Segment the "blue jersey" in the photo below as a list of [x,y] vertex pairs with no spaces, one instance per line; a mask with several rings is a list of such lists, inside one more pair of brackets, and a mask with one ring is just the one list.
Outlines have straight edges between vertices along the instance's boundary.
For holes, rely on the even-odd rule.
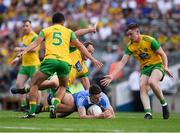
[[[73,94],[75,104],[77,108],[77,109],[82,107],[87,109],[87,108],[93,104],[90,100],[89,93],[88,91],[80,91],[80,92]],[[102,92],[101,91],[101,96],[98,104],[97,105],[104,109],[108,109],[110,107],[110,103],[108,97]]]

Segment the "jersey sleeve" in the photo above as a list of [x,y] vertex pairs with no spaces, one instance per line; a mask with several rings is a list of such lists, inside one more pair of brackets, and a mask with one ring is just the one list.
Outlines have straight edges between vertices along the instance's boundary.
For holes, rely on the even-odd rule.
[[31,42],[34,42],[37,38],[37,36],[34,36]]
[[77,99],[77,103],[76,104],[77,108],[85,108],[84,104],[85,100],[85,97],[81,96],[78,96]]
[[108,109],[110,107],[110,103],[108,98],[103,92],[102,95],[102,101],[101,105],[104,109]]
[[130,55],[133,53],[129,50],[128,46],[125,50],[125,54]]
[[43,30],[42,29],[39,33],[39,36],[45,37],[45,34]]
[[70,40],[72,40],[76,39],[76,36],[74,32],[72,31],[71,33]]
[[151,49],[155,51],[157,51],[160,47],[160,45],[158,41],[154,39],[152,39],[151,45]]

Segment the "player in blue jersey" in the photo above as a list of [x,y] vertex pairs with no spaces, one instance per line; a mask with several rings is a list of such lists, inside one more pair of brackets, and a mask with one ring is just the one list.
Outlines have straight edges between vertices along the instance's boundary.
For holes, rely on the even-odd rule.
[[[56,113],[63,113],[59,115],[60,117],[65,116],[68,114],[73,113],[71,112],[77,111],[79,115],[80,118],[114,118],[115,116],[112,106],[110,104],[108,97],[102,92],[101,88],[97,85],[91,85],[89,89],[89,91],[81,91],[72,95],[73,94],[66,93],[66,94],[62,100],[62,103],[64,104],[59,104],[59,105],[56,111],[58,112]],[[86,113],[87,109],[93,104],[95,104],[102,108],[102,112],[101,114],[97,116],[93,115],[89,115]]]

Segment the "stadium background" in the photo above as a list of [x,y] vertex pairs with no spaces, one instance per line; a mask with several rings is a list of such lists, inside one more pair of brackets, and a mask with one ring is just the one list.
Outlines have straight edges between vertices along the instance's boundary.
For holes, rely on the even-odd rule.
[[[19,102],[14,95],[10,94],[9,89],[15,82],[16,77],[19,67],[11,67],[10,62],[15,56],[13,49],[14,47],[20,45],[21,41],[20,37],[22,36],[20,28],[23,20],[27,18],[31,20],[33,29],[38,33],[43,28],[48,26],[51,22],[51,16],[54,12],[59,11],[63,12],[66,17],[66,26],[74,30],[82,28],[86,28],[98,22],[98,32],[94,34],[92,33],[81,38],[82,41],[87,40],[94,41],[96,50],[95,56],[105,64],[102,70],[97,72],[91,64],[87,63],[89,70],[89,77],[92,82],[97,82],[103,75],[108,74],[111,63],[115,62],[118,58],[122,56],[124,48],[126,47],[128,41],[124,33],[127,24],[135,22],[139,24],[143,34],[154,36],[161,44],[167,55],[169,60],[169,64],[172,68],[173,73],[177,75],[177,73],[180,68],[178,64],[180,61],[180,8],[180,0],[104,0],[0,0],[0,110],[5,109],[14,109],[16,106],[10,105],[4,106],[5,102],[15,103]],[[123,90],[121,82],[127,81],[129,74],[135,70],[136,63],[133,57],[119,75],[118,79],[109,87],[105,89],[112,101],[113,106],[119,111],[131,111],[131,109],[124,110],[125,105],[122,110],[117,107],[118,102],[120,101],[122,105],[131,102],[131,92],[127,89],[128,85],[127,82]],[[175,86],[178,81],[180,77],[176,76],[173,82]],[[118,97],[123,95],[128,97],[118,99]],[[43,51],[40,57],[43,58]]]

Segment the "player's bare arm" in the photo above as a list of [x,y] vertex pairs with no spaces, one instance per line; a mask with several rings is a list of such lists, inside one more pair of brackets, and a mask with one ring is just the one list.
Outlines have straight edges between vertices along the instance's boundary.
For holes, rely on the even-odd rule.
[[80,29],[76,31],[75,32],[75,33],[77,37],[80,36],[84,35],[88,33],[94,33],[98,30],[96,29],[97,27],[97,23],[92,27],[91,27],[84,29]]
[[94,118],[94,116],[90,115],[86,115],[86,109],[84,107],[80,107],[79,109],[78,107],[78,112],[79,116],[81,119],[90,118]]
[[90,86],[90,83],[88,77],[82,77],[84,78],[80,78],[80,80],[82,84],[86,91],[87,90],[88,90]]
[[21,56],[26,53],[32,50],[32,49],[36,49],[35,48],[39,46],[37,45],[40,45],[44,38],[42,36],[38,36],[37,40],[36,40],[29,46],[24,49],[25,50],[21,52],[17,55],[20,56]]
[[129,59],[130,56],[126,54],[124,54],[124,55],[121,60],[120,62],[119,60],[119,62],[116,66],[113,72],[109,75],[104,76],[104,77],[105,78],[100,81],[103,86],[108,86],[119,71],[122,69]]
[[163,49],[161,47],[156,51],[161,57],[163,62],[164,68],[169,77],[173,78],[173,76],[168,66],[168,60],[166,55]]
[[75,39],[71,41],[71,45],[76,46],[82,53],[83,54],[86,56],[88,57],[86,58],[89,58],[92,62],[98,69],[102,68],[103,64],[99,61],[94,58],[88,51],[85,47],[78,39]]

